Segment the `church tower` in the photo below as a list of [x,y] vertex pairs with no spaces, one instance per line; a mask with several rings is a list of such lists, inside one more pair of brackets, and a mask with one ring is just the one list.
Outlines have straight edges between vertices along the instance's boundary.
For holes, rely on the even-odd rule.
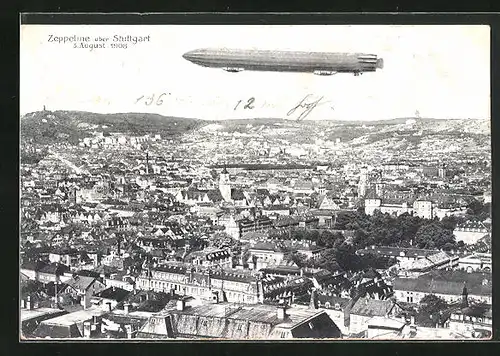
[[466,283],[464,282],[462,294],[461,299],[462,305],[464,308],[469,306],[468,299],[468,289],[467,291]]
[[225,201],[227,202],[231,200],[231,189],[230,185],[229,174],[225,166],[224,168],[220,175],[219,180],[219,189],[222,196]]
[[358,185],[358,197],[364,197],[366,194],[368,186],[368,175],[367,168],[365,167],[361,168],[361,170]]

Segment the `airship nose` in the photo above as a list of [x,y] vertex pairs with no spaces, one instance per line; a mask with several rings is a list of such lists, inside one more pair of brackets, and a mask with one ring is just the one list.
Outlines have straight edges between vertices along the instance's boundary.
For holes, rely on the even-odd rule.
[[197,60],[195,59],[200,59],[201,54],[202,56],[202,51],[200,50],[194,50],[184,53],[182,57],[187,60],[190,61]]
[[182,55],[183,58],[189,61],[193,59],[193,52],[195,51],[189,51],[191,52],[187,52]]
[[383,69],[384,65],[384,62],[382,58],[378,58],[380,59],[377,59],[377,63],[376,64],[377,68],[382,69]]

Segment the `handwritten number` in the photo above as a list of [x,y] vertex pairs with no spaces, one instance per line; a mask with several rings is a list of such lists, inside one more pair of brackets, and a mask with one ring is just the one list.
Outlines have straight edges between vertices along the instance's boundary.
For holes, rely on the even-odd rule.
[[137,100],[136,98],[136,104],[140,102],[140,101],[144,99],[144,104],[148,106],[152,105],[154,101],[155,103],[155,104],[159,106],[163,104],[164,102],[163,96],[170,95],[170,93],[162,93],[157,97],[156,102],[155,100],[156,94],[152,94],[151,96],[145,97],[145,95],[140,96]]
[[[254,103],[255,99],[256,98],[252,97],[248,99],[246,104],[243,107],[243,109],[254,109],[254,106],[252,104]],[[239,100],[234,108],[235,111],[239,106],[241,104],[242,100]]]
[[[154,99],[154,95],[155,97],[154,93],[151,97],[146,98],[145,103],[145,105],[149,105],[147,106],[151,105]],[[148,101],[149,99],[149,103]]]
[[166,95],[166,93],[162,93],[158,98],[156,102],[156,105],[161,105],[163,104],[163,100],[161,98]]
[[247,101],[247,103],[244,107],[244,109],[252,109],[255,107],[251,105],[253,104],[252,103],[256,100],[254,99],[256,98],[252,97]]

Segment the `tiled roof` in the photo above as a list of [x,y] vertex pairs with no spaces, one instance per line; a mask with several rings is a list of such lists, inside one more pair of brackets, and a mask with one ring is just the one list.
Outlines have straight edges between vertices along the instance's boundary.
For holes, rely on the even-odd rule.
[[[182,311],[172,311],[172,320],[175,330],[179,336],[184,337],[189,336],[219,338],[246,339],[267,339],[272,338],[272,333],[275,327],[283,327],[295,333],[294,337],[315,337],[311,333],[311,326],[307,322],[313,323],[312,328],[321,334],[330,336],[337,335],[330,319],[323,316],[324,312],[319,312],[315,310],[291,308],[287,310],[287,317],[283,320],[278,319],[276,307],[267,305],[254,305],[250,306],[225,303],[195,307]],[[306,325],[307,330],[300,326]],[[167,335],[163,329],[163,335]]]
[[419,257],[428,256],[439,252],[439,250],[418,249],[414,248],[404,248],[385,246],[374,246],[370,247],[356,251],[359,253],[371,253],[384,255],[398,257],[403,253],[403,256],[408,257]]
[[121,288],[115,287],[112,287],[105,289],[100,292],[94,296],[96,297],[115,300],[119,302],[125,299],[130,293],[130,291],[125,290]]
[[76,275],[78,276],[75,276],[71,279],[66,282],[67,285],[77,290],[87,290],[96,280],[97,279],[93,277],[81,276]]
[[444,271],[434,272],[416,278],[396,278],[393,283],[395,290],[422,292],[433,294],[459,295],[463,294],[464,282],[469,295],[492,296],[492,283],[491,274],[485,273],[469,273],[461,271]]
[[482,222],[478,221],[470,220],[456,226],[457,229],[474,229],[487,230],[485,226]]
[[65,272],[69,271],[69,267],[66,266],[62,264],[56,263],[51,263],[40,268],[39,272],[42,273],[55,274],[60,275],[64,273]]
[[317,298],[318,302],[320,302],[322,307],[325,307],[326,303],[329,303],[329,307],[330,309],[334,308],[337,304],[340,308],[340,310],[344,310],[346,308],[350,301],[350,299],[333,296],[329,296],[324,294],[317,294]]
[[144,325],[140,330],[137,335],[138,338],[170,338],[174,336],[170,319],[171,317],[168,315],[155,315],[150,318]]
[[390,300],[378,300],[367,298],[360,298],[353,306],[351,309],[351,314],[357,315],[370,316],[370,317],[375,316],[384,316],[390,312],[394,305],[394,303]]
[[76,324],[70,325],[58,325],[50,324],[42,322],[35,330],[32,336],[36,338],[49,338],[53,339],[66,338],[78,338],[82,336]]
[[240,189],[232,189],[231,192],[231,199],[236,200],[245,200],[246,198],[242,190]]

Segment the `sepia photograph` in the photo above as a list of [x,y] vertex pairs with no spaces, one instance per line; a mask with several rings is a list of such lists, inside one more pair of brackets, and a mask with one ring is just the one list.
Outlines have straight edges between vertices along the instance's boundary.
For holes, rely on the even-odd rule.
[[490,27],[483,25],[42,25],[20,24],[20,101],[19,324],[20,340],[78,342],[119,339],[124,342],[198,340],[210,341],[368,340],[491,340],[492,316]]

